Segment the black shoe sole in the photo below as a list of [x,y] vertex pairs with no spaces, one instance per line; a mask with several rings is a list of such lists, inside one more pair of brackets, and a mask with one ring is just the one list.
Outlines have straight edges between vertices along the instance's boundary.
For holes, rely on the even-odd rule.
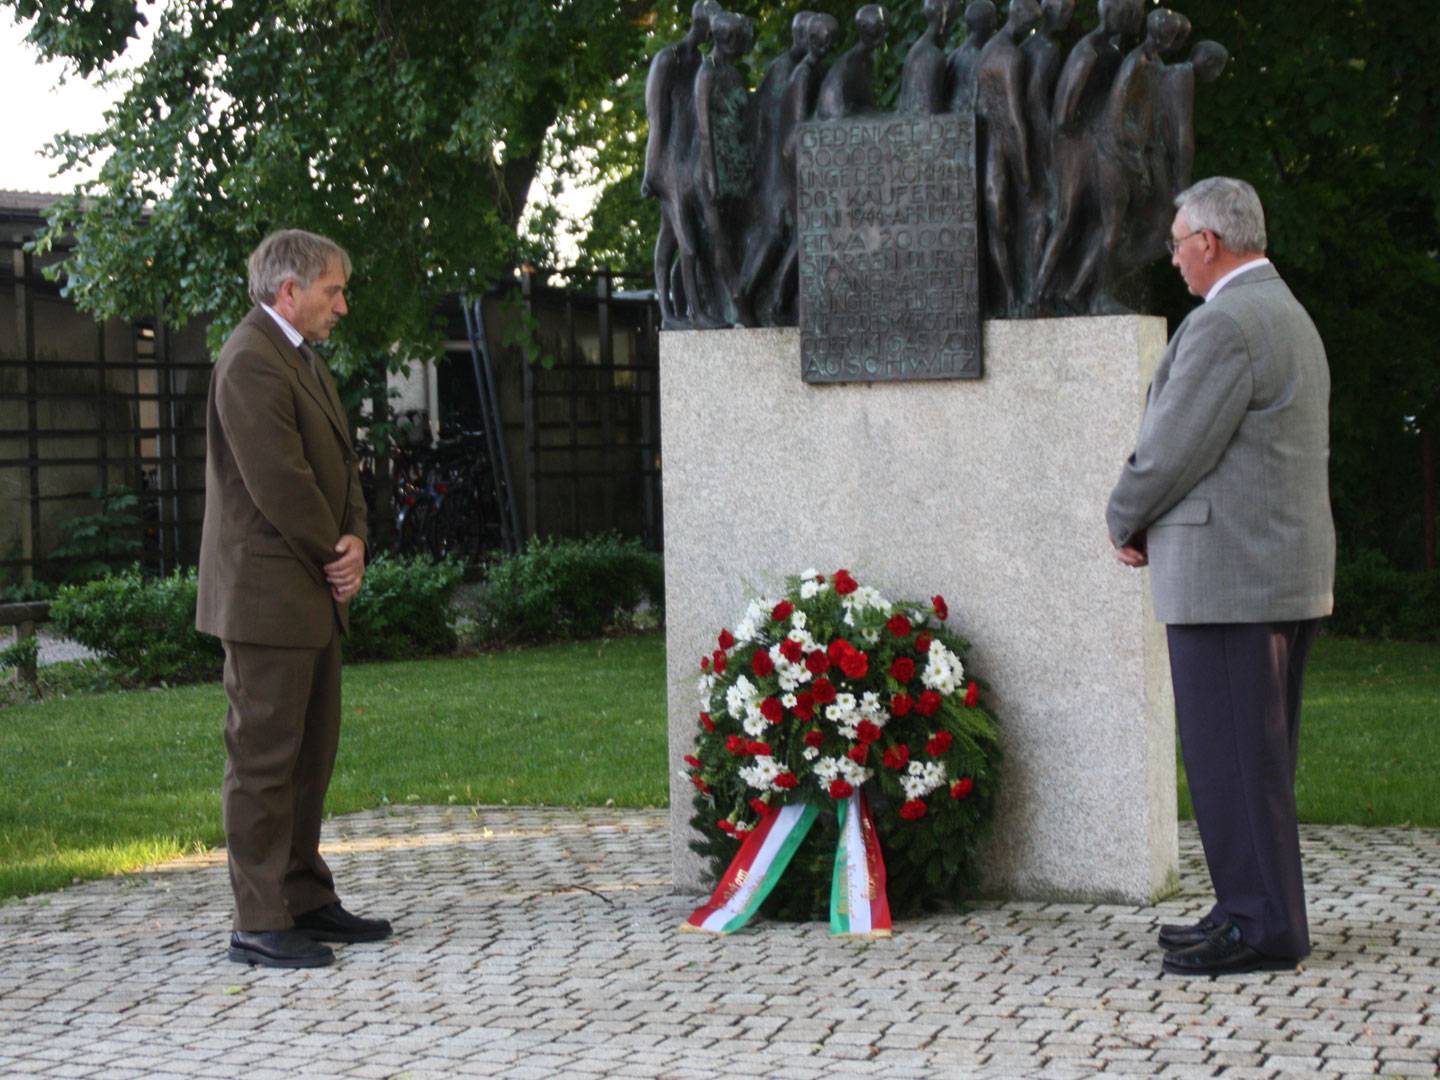
[[315,942],[337,943],[346,944],[384,941],[393,935],[393,928],[377,931],[358,931],[352,932],[312,929],[296,926],[296,930],[304,934]]
[[1258,972],[1285,971],[1293,972],[1297,970],[1299,962],[1294,960],[1264,958],[1231,967],[1207,967],[1203,968],[1172,965],[1168,959],[1162,960],[1162,973],[1190,977],[1206,977],[1213,978],[1226,975],[1240,975]]
[[1175,936],[1162,934],[1157,936],[1157,945],[1168,952],[1174,952],[1200,944],[1206,940],[1208,935],[1202,932],[1197,932],[1193,935]]
[[250,965],[289,969],[322,967],[334,964],[334,954],[311,956],[292,956],[278,957],[239,947],[230,946],[227,951],[227,958],[231,961]]

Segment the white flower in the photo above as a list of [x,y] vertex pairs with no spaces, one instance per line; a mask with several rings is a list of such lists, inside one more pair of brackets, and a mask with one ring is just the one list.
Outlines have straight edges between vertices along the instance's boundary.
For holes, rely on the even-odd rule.
[[733,719],[740,719],[746,710],[747,706],[751,705],[758,695],[755,687],[745,675],[740,675],[726,692],[726,700],[727,710]]
[[904,775],[900,776],[900,783],[908,799],[921,799],[946,784],[947,778],[944,763],[939,761],[920,762],[911,760]]
[[753,704],[747,706],[742,724],[744,731],[753,738],[759,738],[766,730],[769,725],[757,705]]
[[819,576],[818,570],[814,567],[809,567],[800,574],[801,580],[812,580]]
[[803,600],[811,599],[821,591],[823,586],[813,580],[806,580],[801,585],[799,591],[800,598]]
[[807,618],[806,613],[798,609],[792,612],[790,621],[794,630],[802,630],[806,627]]
[[797,703],[797,697],[792,693],[786,693],[781,698],[781,702],[784,707],[788,709],[794,709]]
[[857,702],[855,696],[851,693],[845,692],[837,695],[834,704],[839,707],[842,712],[849,713],[855,710]]
[[873,646],[878,642],[879,638],[878,632],[871,630],[867,630],[862,633],[862,640],[867,644]]
[[[820,752],[818,748],[807,745],[802,752],[802,756],[809,761],[813,761],[818,757]],[[688,779],[688,774],[680,774]]]
[[752,759],[751,765],[739,769],[738,774],[745,783],[752,788],[764,791],[770,789],[774,780],[782,770],[773,757],[768,755],[761,755]]

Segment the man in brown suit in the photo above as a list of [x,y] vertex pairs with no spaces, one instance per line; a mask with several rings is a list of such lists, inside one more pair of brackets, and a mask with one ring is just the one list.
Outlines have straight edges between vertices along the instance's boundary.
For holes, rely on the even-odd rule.
[[200,557],[197,629],[221,637],[225,652],[224,681],[229,702],[225,731],[224,825],[236,912],[228,955],[233,961],[279,967],[312,967],[333,963],[333,951],[319,942],[374,941],[390,935],[388,921],[356,917],[340,905],[329,870],[318,851],[324,798],[334,765],[340,722],[340,636],[347,628],[348,602],[359,589],[364,571],[366,510],[348,425],[330,374],[306,341],[324,341],[347,310],[344,292],[351,261],[340,246],[313,234],[289,229],[266,237],[249,259],[249,292],[256,305],[228,338],[210,379],[207,420],[206,504]]

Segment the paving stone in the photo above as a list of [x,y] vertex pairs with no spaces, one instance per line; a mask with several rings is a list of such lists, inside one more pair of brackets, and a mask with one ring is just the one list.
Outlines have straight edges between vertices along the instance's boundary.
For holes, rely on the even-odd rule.
[[1061,1080],[1098,1075],[1248,1077],[1385,1075],[1437,1077],[1440,1067],[1440,897],[1432,885],[1440,850],[1437,831],[1302,827],[1314,953],[1300,971],[1211,980],[1160,978],[1154,933],[1159,922],[1193,920],[1208,907],[1208,883],[1193,826],[1182,822],[1180,893],[1154,906],[990,902],[902,923],[892,939],[871,943],[832,941],[822,925],[767,923],[727,940],[676,931],[697,898],[669,894],[668,813],[658,811],[403,807],[345,816],[327,823],[324,849],[353,909],[398,915],[396,938],[379,945],[340,946],[334,967],[293,973],[244,968],[225,961],[223,947],[230,906],[223,854],[211,853],[0,907],[0,1074],[166,1078],[553,1076],[704,1078],[759,1075],[791,1078],[964,1076]]

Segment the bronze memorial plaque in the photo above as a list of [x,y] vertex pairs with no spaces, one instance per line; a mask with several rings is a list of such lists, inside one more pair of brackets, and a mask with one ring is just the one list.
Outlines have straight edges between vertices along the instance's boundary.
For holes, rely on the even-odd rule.
[[798,131],[797,156],[801,355],[803,380],[814,383],[980,377],[982,373],[974,130],[973,116],[943,115],[880,115],[804,124]]

